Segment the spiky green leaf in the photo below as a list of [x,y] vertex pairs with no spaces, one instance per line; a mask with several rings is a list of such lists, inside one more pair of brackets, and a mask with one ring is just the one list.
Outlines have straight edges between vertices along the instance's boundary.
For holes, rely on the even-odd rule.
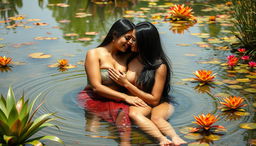
[[9,114],[12,109],[14,105],[15,107],[15,97],[12,87],[10,87],[7,94],[7,98],[6,103],[7,111]]
[[5,98],[1,95],[0,102],[0,110],[4,113],[7,118],[8,116],[8,114],[6,106],[6,102]]
[[10,126],[19,118],[17,110],[15,105],[14,105],[11,110],[8,118],[8,125]]
[[61,144],[65,144],[64,143],[61,139],[56,136],[53,136],[50,135],[46,136],[38,137],[34,139],[33,138],[33,142],[35,140],[49,140],[61,143]]
[[36,140],[28,142],[25,144],[30,144],[34,146],[43,146],[43,145],[40,141]]

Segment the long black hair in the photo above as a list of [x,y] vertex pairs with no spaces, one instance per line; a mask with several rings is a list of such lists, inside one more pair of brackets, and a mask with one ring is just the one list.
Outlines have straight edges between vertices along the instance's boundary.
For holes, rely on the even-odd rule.
[[114,38],[118,38],[123,35],[130,31],[135,29],[135,25],[129,20],[124,18],[122,18],[118,20],[113,24],[104,40],[103,41],[98,47],[101,47],[109,44]]
[[140,88],[146,92],[151,92],[155,81],[155,73],[157,69],[161,64],[165,64],[167,68],[167,75],[161,100],[166,100],[166,98],[169,102],[171,97],[169,94],[171,87],[170,83],[171,79],[172,72],[170,63],[169,62],[168,58],[165,54],[162,47],[159,33],[157,29],[152,23],[148,22],[142,22],[137,24],[135,28],[136,30],[136,44],[138,49],[138,53],[139,59],[144,66],[144,67],[141,73],[136,82],[136,83]]

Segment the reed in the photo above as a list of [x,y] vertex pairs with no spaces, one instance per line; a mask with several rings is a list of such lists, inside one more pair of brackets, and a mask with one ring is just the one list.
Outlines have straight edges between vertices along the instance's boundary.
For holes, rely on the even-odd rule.
[[233,4],[232,8],[233,12],[234,21],[233,21],[236,31],[237,29],[238,34],[236,34],[237,38],[239,39],[242,46],[248,49],[247,53],[251,55],[252,56],[256,57],[256,0],[231,0]]

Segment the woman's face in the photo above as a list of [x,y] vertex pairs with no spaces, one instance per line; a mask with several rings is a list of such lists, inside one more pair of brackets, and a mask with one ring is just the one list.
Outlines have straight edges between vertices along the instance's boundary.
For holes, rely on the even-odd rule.
[[132,46],[135,42],[135,30],[132,30],[130,31],[125,34],[114,40],[114,45],[119,51],[123,52],[127,51],[127,50],[130,46],[132,49]]
[[138,52],[138,50],[136,40],[136,34],[135,33],[137,32],[133,31],[134,40],[131,45],[131,51],[134,52]]

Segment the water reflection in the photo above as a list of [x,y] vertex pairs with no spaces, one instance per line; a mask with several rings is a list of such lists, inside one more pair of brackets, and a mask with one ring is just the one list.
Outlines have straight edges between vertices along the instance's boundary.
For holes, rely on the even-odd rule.
[[96,38],[100,41],[101,37],[98,38],[94,35],[86,35],[85,32],[98,32],[104,35],[108,29],[109,25],[116,20],[122,17],[124,11],[130,9],[135,3],[136,5],[137,0],[121,0],[105,3],[96,3],[102,1],[97,1],[93,0],[91,1],[87,0],[81,1],[67,0],[65,3],[65,7],[62,7],[60,0],[48,0],[48,4],[47,8],[51,10],[54,13],[52,14],[56,21],[60,23],[60,29],[62,30],[63,34],[67,34],[72,33],[78,34],[78,36],[72,37],[64,36],[64,39],[69,40],[76,42],[78,38],[85,37],[85,36],[89,39],[84,41],[84,44],[90,44],[90,41]]
[[19,14],[18,10],[17,9],[22,7],[23,5],[23,4],[22,0],[0,0],[0,9],[1,19],[6,20],[4,21],[8,20],[9,17],[12,17]]
[[12,71],[11,67],[7,66],[3,67],[0,67],[0,72],[11,72]]

